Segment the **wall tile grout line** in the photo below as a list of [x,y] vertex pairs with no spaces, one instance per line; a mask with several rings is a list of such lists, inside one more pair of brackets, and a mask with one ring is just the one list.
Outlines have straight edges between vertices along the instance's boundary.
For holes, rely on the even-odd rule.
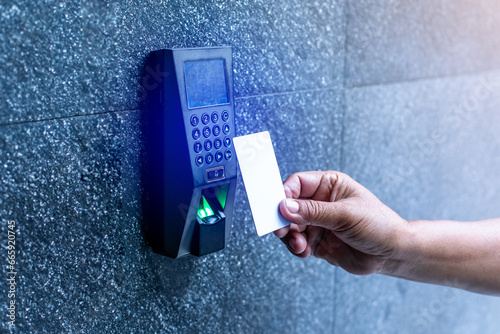
[[[341,118],[340,125],[341,123],[340,144],[340,155],[339,168],[342,172],[344,168],[344,139],[345,125],[344,120],[347,106],[345,101],[346,97],[345,90],[346,92],[347,55],[348,24],[349,24],[348,16],[349,10],[349,6],[350,2],[348,0],[344,0],[344,48],[343,71],[341,99],[343,105],[341,107]],[[332,319],[332,333],[335,334],[336,330],[337,314],[337,295],[338,291],[337,286],[337,274],[338,268],[335,267],[333,270],[333,287],[334,291],[333,298],[333,311],[334,313]]]
[[345,38],[344,39],[344,54],[343,79],[342,81],[343,85],[342,85],[345,90],[347,86],[346,84],[347,64],[347,53],[348,37],[349,39],[348,32],[348,24],[349,26],[348,16],[350,5],[349,7],[350,2],[349,0],[345,0],[344,3],[344,25],[345,29],[344,34]]
[[[4,123],[0,124],[0,127],[15,125],[20,125],[25,124],[42,122],[81,117],[101,115],[113,113],[130,112],[135,111],[146,110],[143,108],[138,108],[136,109],[131,109],[115,110],[84,114],[71,115],[65,116],[23,121]],[[325,88],[309,89],[304,90],[288,91],[273,93],[254,95],[235,97],[235,101],[240,100],[263,97],[282,96],[287,95],[300,94],[312,92],[333,91],[338,90],[338,88],[330,87]]]
[[254,95],[235,97],[235,100],[241,100],[253,98],[264,97],[280,96],[287,95],[300,94],[304,93],[315,92],[330,91],[339,90],[339,88],[331,87],[326,87],[322,88],[317,88],[300,90],[290,91],[286,91],[274,93],[270,93]]
[[14,122],[10,123],[6,123],[0,124],[0,127],[19,125],[42,122],[51,121],[81,117],[85,117],[92,116],[109,114],[114,113],[130,112],[143,110],[145,109],[139,108],[137,109],[130,109],[118,110],[99,112],[96,113],[82,114],[65,116],[34,120],[24,121]]
[[456,79],[483,75],[488,73],[492,73],[500,71],[500,68],[492,68],[476,71],[466,72],[454,74],[442,75],[413,78],[397,81],[389,81],[377,83],[369,83],[352,85],[348,86],[344,84],[344,89],[348,90],[360,88],[378,87],[382,87],[400,84],[411,83],[416,83],[428,81],[442,80],[451,79],[458,78]]
[[[378,83],[370,83],[358,85],[347,86],[345,81],[347,68],[346,69],[347,59],[347,35],[344,44],[344,76],[343,83],[341,88],[330,87],[281,92],[235,97],[235,100],[242,100],[254,98],[278,96],[298,94],[313,92],[332,91],[342,89],[345,101],[345,91],[359,88],[392,86],[391,85],[429,81],[432,81],[438,79],[447,79],[477,76],[495,72],[499,70],[498,68],[487,69],[482,71],[469,72],[432,77],[433,76],[427,77],[417,78],[400,81],[393,81]],[[18,125],[73,118],[80,117],[100,115],[123,112],[129,112],[143,110],[145,108],[139,108],[133,109],[114,110],[94,113],[73,115],[49,118],[5,123],[0,123],[0,128],[13,125]],[[341,145],[341,157],[340,170],[343,171],[344,167],[343,157],[344,157],[343,149],[344,137],[343,139],[344,126],[342,124]],[[345,115],[346,105],[343,106],[342,123]],[[347,30],[348,21],[346,23],[346,28]],[[346,12],[346,21],[347,21],[347,10]]]

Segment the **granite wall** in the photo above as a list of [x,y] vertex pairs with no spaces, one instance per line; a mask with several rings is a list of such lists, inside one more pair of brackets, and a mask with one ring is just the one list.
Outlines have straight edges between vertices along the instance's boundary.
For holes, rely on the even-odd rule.
[[[500,5],[493,0],[425,1],[380,0],[272,1],[257,0],[229,1],[111,1],[2,1],[0,9],[0,229],[3,257],[0,302],[2,332],[23,333],[434,333],[499,333],[499,299],[444,288],[378,276],[355,277],[316,259],[295,259],[273,235],[257,238],[241,180],[238,185],[232,236],[225,250],[201,258],[191,257],[174,260],[152,253],[141,233],[139,167],[142,144],[138,120],[143,107],[139,77],[148,52],[161,48],[229,45],[233,47],[237,135],[270,130],[283,178],[296,171],[333,169],[344,171],[360,181],[405,218],[472,220],[500,215],[499,190],[500,137],[498,133],[500,97]],[[8,325],[7,237],[8,221],[16,221],[16,328]]]

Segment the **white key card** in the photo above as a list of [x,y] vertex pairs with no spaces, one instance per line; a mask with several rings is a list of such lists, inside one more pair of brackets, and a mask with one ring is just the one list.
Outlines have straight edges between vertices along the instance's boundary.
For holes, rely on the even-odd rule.
[[233,138],[234,145],[249,202],[257,232],[259,237],[291,224],[279,214],[279,202],[286,198],[275,154],[269,132],[268,131]]

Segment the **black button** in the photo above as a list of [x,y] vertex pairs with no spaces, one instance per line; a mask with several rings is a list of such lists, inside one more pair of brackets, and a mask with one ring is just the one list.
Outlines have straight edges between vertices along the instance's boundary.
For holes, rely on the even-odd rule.
[[206,140],[204,144],[204,146],[206,151],[210,151],[212,147],[212,142],[210,140]]
[[212,130],[214,135],[215,136],[219,136],[220,134],[220,127],[217,125],[215,125]]
[[223,111],[222,115],[222,119],[225,123],[229,118],[229,114],[228,111],[224,110],[226,111]]
[[198,166],[202,166],[203,164],[203,156],[199,155],[198,155],[195,160],[196,165]]
[[220,162],[222,160],[223,156],[223,154],[219,151],[218,150],[215,154],[215,158],[216,162]]
[[207,154],[205,158],[206,163],[208,164],[212,164],[213,162],[213,155],[211,154]]
[[222,179],[225,177],[224,172],[224,167],[220,166],[222,167],[216,167],[207,171],[207,179],[208,181]]
[[230,132],[230,128],[228,124],[224,124],[223,126],[223,130],[224,134],[228,134]]
[[225,147],[230,147],[231,145],[231,139],[229,137],[225,137],[224,139],[224,143]]
[[210,137],[211,132],[210,127],[206,126],[208,127],[204,127],[203,132],[204,137],[206,138]]
[[194,149],[195,153],[199,153],[202,149],[202,144],[200,142],[196,142],[194,145]]
[[199,123],[199,119],[196,115],[192,115],[190,121],[192,125],[192,126],[196,127]]
[[206,125],[207,124],[209,123],[210,119],[209,115],[206,113],[205,113],[201,116],[202,122],[202,123]]
[[232,158],[232,154],[231,150],[226,150],[225,152],[225,156],[226,160],[230,160]]
[[222,145],[222,141],[219,139],[215,139],[214,141],[214,145],[215,149],[219,149]]
[[192,131],[192,135],[193,139],[197,140],[198,139],[200,138],[201,134],[199,129],[195,129]]
[[217,123],[219,118],[218,114],[216,113],[218,112],[213,112],[211,116],[211,119],[213,123]]

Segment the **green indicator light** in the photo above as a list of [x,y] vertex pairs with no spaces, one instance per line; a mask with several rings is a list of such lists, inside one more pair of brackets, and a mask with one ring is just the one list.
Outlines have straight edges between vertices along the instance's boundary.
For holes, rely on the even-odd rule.
[[205,218],[206,216],[205,210],[203,209],[199,209],[198,212],[198,216],[201,218]]
[[204,196],[203,197],[203,205],[205,209],[206,215],[208,216],[212,216],[214,214],[210,206],[206,200]]
[[201,208],[198,209],[197,213],[199,217],[203,219],[204,218],[214,215],[214,213],[210,206],[206,200],[204,196],[202,196],[202,203]]
[[225,209],[225,207],[227,195],[229,185],[228,184],[222,186],[217,193],[216,196],[218,200],[221,205],[222,209]]

